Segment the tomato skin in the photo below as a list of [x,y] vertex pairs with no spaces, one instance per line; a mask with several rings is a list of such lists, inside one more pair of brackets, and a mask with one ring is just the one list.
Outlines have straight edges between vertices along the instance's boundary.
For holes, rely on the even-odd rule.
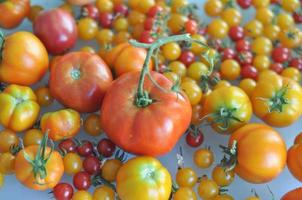
[[101,167],[100,162],[98,158],[94,156],[88,156],[90,157],[86,157],[83,162],[83,167],[86,172],[93,175],[93,174],[97,174],[99,172],[100,168]]
[[[257,85],[252,94],[251,99],[253,105],[253,109],[256,116],[260,118],[268,124],[272,126],[280,127],[284,127],[288,126],[297,120],[298,120],[302,113],[302,107],[298,105],[302,104],[302,89],[300,85],[296,82],[288,78],[282,77],[276,74],[272,75],[259,77]],[[285,87],[289,88],[285,91],[284,97],[289,103],[284,105],[283,103],[281,113],[278,109],[271,112],[269,112],[269,102],[276,94],[280,90]]]
[[24,86],[13,85],[9,85],[0,95],[0,105],[3,106],[0,112],[0,122],[3,126],[12,130],[16,132],[21,132],[26,130],[33,126],[37,119],[39,114],[40,108],[37,102],[37,98],[31,88]]
[[289,66],[290,66],[294,67],[300,70],[301,72],[302,70],[302,58],[294,58],[290,61]]
[[117,192],[120,198],[124,200],[140,199],[149,200],[157,199],[158,200],[165,200],[169,198],[171,191],[172,185],[172,181],[171,176],[165,167],[156,159],[152,157],[143,156],[130,159],[122,166],[118,172],[117,177],[116,186],[117,184]]
[[11,147],[16,146],[18,146],[19,142],[19,139],[15,132],[12,131],[8,129],[5,129],[0,131],[0,153],[2,153],[9,152]]
[[302,189],[301,187],[296,189],[295,189],[289,192],[282,197],[281,200],[296,200],[300,198],[301,198],[302,194]]
[[100,115],[92,113],[94,114],[90,114],[84,121],[84,124],[83,124],[85,132],[90,135],[95,137],[101,134],[102,132],[102,128],[99,120],[99,116]]
[[79,155],[85,157],[90,156],[93,152],[93,145],[90,141],[86,140],[83,140],[79,146],[77,147],[77,151]]
[[55,55],[63,53],[74,46],[77,38],[77,27],[74,18],[67,12],[59,8],[51,9],[52,10],[43,11],[39,14],[34,22],[33,27],[34,32],[37,37],[42,41],[49,53]]
[[77,173],[81,171],[83,163],[80,156],[78,154],[74,153],[68,153],[64,156],[63,160],[64,166],[64,172],[69,175],[72,175]]
[[73,184],[77,190],[88,190],[91,185],[90,175],[86,172],[80,172],[76,173],[73,177]]
[[189,132],[186,136],[186,143],[191,147],[197,147],[201,145],[203,143],[204,139],[203,133],[200,132],[197,136],[194,136],[190,133]]
[[119,170],[123,164],[120,160],[116,159],[108,159],[103,165],[101,170],[101,174],[104,179],[110,182],[116,181],[117,174]]
[[[16,32],[6,37],[5,38],[5,45],[3,46],[1,63],[0,64],[0,81],[12,84],[31,85],[39,81],[43,77],[47,70],[49,62],[47,52],[44,46],[40,40],[36,36],[31,33],[22,31],[23,32]],[[14,58],[18,57],[18,59]]]
[[45,133],[49,130],[49,138],[55,141],[56,141],[73,137],[79,132],[81,123],[80,114],[74,110],[70,109],[65,109],[57,111],[46,113],[42,116],[40,126],[41,124],[41,129],[43,133]]
[[282,46],[278,47],[277,47],[273,49],[272,53],[272,57],[275,62],[282,63],[288,61],[291,56],[291,53],[289,49],[284,47],[280,47]]
[[15,156],[9,152],[5,152],[5,153],[0,154],[0,164],[1,162],[0,169],[0,173],[3,174],[13,174],[15,171]]
[[284,168],[286,164],[286,146],[284,141],[278,132],[277,132],[268,125],[252,123],[253,124],[248,124],[239,129],[232,134],[229,140],[229,147],[231,147],[234,141],[237,141],[237,164],[235,168],[235,173],[248,182],[253,183],[265,183],[270,181],[276,177],[281,173]]
[[[166,93],[154,86],[147,76],[144,83],[144,89],[148,91],[151,97],[156,99],[159,101],[144,108],[139,108],[135,105],[133,103],[136,96],[136,91],[140,73],[138,72],[132,72],[124,75],[115,80],[111,87],[106,93],[101,110],[101,121],[104,131],[113,142],[125,150],[136,154],[153,155],[161,155],[166,153],[172,149],[178,140],[188,127],[191,119],[192,108],[188,99],[184,93],[177,94],[172,92],[170,93]],[[172,86],[172,82],[162,75],[156,72],[151,72],[151,75],[155,81],[165,89],[170,89]],[[169,123],[169,129],[164,128],[166,123]],[[118,109],[115,105],[120,105]],[[115,125],[119,122],[119,126]],[[152,140],[152,145],[149,141]],[[113,113],[115,117],[112,118]]]
[[29,13],[30,9],[30,0],[8,0],[10,1],[5,1],[0,3],[0,14],[1,12],[0,21],[0,27],[8,29],[14,28],[20,24],[23,20]]
[[93,194],[93,200],[114,200],[115,198],[115,193],[113,189],[105,185],[101,185],[100,187],[96,188]]
[[173,200],[197,200],[197,196],[193,189],[188,187],[181,187],[174,193],[173,198]]
[[115,151],[116,147],[114,143],[110,140],[106,138],[102,138],[104,139],[100,140],[97,146],[97,151],[98,149],[99,154],[105,157],[111,157]]
[[76,150],[76,146],[75,142],[71,139],[65,139],[67,140],[63,140],[59,143],[58,148],[62,151],[66,151],[66,153],[75,152]]
[[[37,184],[33,173],[33,168],[31,164],[26,160],[24,156],[24,151],[28,154],[31,159],[34,159],[38,151],[39,147],[38,145],[32,145],[27,147],[26,147],[17,154],[15,164],[16,178],[25,186],[35,190],[44,190],[52,188],[60,181],[62,176],[64,172],[64,168],[63,161],[61,156],[57,151],[53,151],[50,157],[45,166],[46,167],[47,175],[45,179],[44,180],[40,179],[38,180],[43,184]],[[45,150],[47,156],[50,152],[51,150],[48,146]]]
[[51,69],[50,77],[49,81],[49,85],[52,96],[67,107],[72,108],[80,112],[93,112],[99,109],[106,91],[109,87],[112,81],[112,75],[109,69],[105,63],[98,55],[85,52],[72,52],[65,55],[57,59]]
[[288,168],[291,173],[297,180],[302,181],[302,164],[301,156],[300,156],[302,152],[302,147],[301,143],[296,143],[288,150],[287,159],[287,164]]
[[43,134],[41,130],[40,129],[36,129],[34,128],[29,130],[24,133],[23,142],[24,146],[37,145],[41,144],[42,138],[43,138]]
[[240,40],[244,38],[244,29],[240,26],[232,26],[229,31],[229,33],[228,33],[230,38],[234,41],[236,41]]
[[71,200],[71,199],[73,195],[73,191],[74,193],[72,186],[70,184],[66,183],[60,183],[56,185],[53,189],[54,198],[57,200]]
[[81,6],[89,4],[94,2],[96,0],[67,0],[68,3],[75,5]]

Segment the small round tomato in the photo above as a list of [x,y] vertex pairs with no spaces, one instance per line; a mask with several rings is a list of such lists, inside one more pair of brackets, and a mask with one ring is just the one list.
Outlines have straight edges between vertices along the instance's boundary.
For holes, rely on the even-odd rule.
[[121,31],[127,31],[128,29],[128,22],[127,18],[123,17],[120,17],[116,18],[113,22],[113,28],[116,29],[114,30],[118,32]]
[[164,72],[163,75],[167,78],[174,84],[178,81],[179,77],[176,73],[172,72],[171,72],[167,71],[169,72]]
[[127,42],[130,38],[131,36],[129,32],[127,31],[121,31],[119,32],[114,35],[113,42],[115,45],[119,45],[119,44]]
[[264,7],[260,8],[256,10],[256,14],[255,18],[261,22],[262,24],[266,26],[266,25],[270,25],[274,17],[274,14],[272,10],[268,7]]
[[89,4],[95,1],[96,0],[67,0],[67,2],[73,5],[76,5],[81,6]]
[[229,31],[229,33],[228,33],[230,38],[234,41],[236,41],[240,40],[244,38],[244,29],[240,26],[232,26]]
[[[196,55],[200,55],[202,52],[206,51],[206,48],[202,45],[195,42],[192,42],[190,50]],[[201,42],[205,44],[207,43],[207,42],[204,36],[203,36],[199,34],[195,34],[191,36],[192,38],[193,39]]]
[[110,182],[116,181],[117,174],[119,170],[122,166],[123,164],[120,160],[116,159],[108,159],[103,165],[101,170],[101,174],[104,179]]
[[193,147],[197,147],[200,146],[203,142],[204,138],[203,134],[200,132],[197,133],[197,135],[193,135],[193,133],[189,132],[188,134],[187,132],[186,138],[186,142],[189,146]]
[[296,68],[301,71],[302,71],[302,58],[295,58],[291,59],[291,60],[289,64],[289,66],[295,67]]
[[115,151],[116,147],[114,143],[110,140],[106,138],[104,138],[100,140],[97,146],[97,151],[98,149],[99,154],[105,157],[111,157]]
[[24,146],[26,147],[32,145],[40,145],[43,138],[43,134],[41,130],[39,129],[29,129],[31,130],[27,130],[24,134],[23,141]]
[[81,16],[83,17],[87,17],[91,18],[95,20],[98,20],[99,16],[99,14],[100,14],[98,9],[97,8],[94,4],[87,4],[83,6],[82,5],[81,12]]
[[188,1],[186,0],[175,0],[171,1],[171,9],[173,13],[178,12],[179,12],[180,8],[183,7],[187,6],[188,5]]
[[94,190],[93,196],[93,200],[115,200],[115,191],[111,188],[105,185],[102,185],[98,187]]
[[78,190],[80,191],[76,191],[73,196],[72,199],[73,200],[92,200],[92,196],[88,191],[84,190]]
[[227,23],[224,20],[220,19],[214,19],[213,22],[212,20],[208,26],[208,34],[213,38],[219,39],[224,38],[226,37],[229,31],[229,27]]
[[244,9],[248,9],[252,4],[252,0],[236,0],[236,1],[241,8]]
[[85,158],[83,162],[83,169],[88,173],[92,175],[96,174],[100,171],[101,165],[99,159],[95,156],[89,156]]
[[113,12],[114,5],[112,1],[110,0],[96,0],[96,3],[95,4],[99,11],[100,12]]
[[15,147],[19,145],[19,139],[15,132],[8,129],[3,129],[5,130],[0,131],[0,153],[2,153],[9,152],[12,147]]
[[261,71],[269,69],[271,64],[270,58],[266,55],[256,55],[253,59],[253,63],[252,63],[255,68],[256,68],[258,72],[262,72]]
[[260,36],[263,30],[263,26],[261,22],[255,19],[253,20],[252,20],[245,24],[244,27],[245,35],[253,38]]
[[192,188],[184,187],[182,187],[178,189],[177,190],[173,195],[173,200],[197,200],[197,196],[195,192]]
[[299,0],[281,0],[281,6],[285,11],[292,12],[296,11],[299,8],[301,8],[301,2],[300,4]]
[[214,161],[214,156],[213,152],[209,149],[200,149],[195,151],[193,156],[193,160],[197,167],[204,169],[209,168],[212,164]]
[[253,53],[262,55],[264,54],[266,55],[271,53],[273,46],[271,40],[268,39],[268,38],[262,36],[255,38],[253,41],[251,45],[251,50],[252,48]]
[[94,39],[96,35],[98,30],[98,26],[97,22],[93,19],[89,17],[84,17],[86,18],[81,18],[78,22],[77,26],[78,34],[79,38],[83,40],[90,40]]
[[27,17],[28,17],[28,18],[32,23],[34,22],[36,18],[39,14],[44,8],[42,6],[38,5],[34,5],[30,7],[30,11]]
[[234,175],[235,177],[234,171],[226,171],[223,167],[219,166],[216,166],[212,171],[212,179],[216,182],[218,186],[222,187],[229,186],[234,180]]
[[77,151],[76,150],[76,143],[71,139],[67,139],[63,140],[59,143],[58,148],[62,151],[68,153]]
[[286,68],[282,71],[280,75],[284,77],[286,77],[296,81],[299,82],[301,81],[301,73],[297,68],[291,67],[287,67],[289,68]]
[[225,80],[221,80],[214,86],[214,90],[219,89],[217,88],[227,87],[231,86],[231,83]]
[[37,101],[40,106],[48,106],[52,104],[53,100],[53,98],[48,87],[40,87],[38,88],[34,91],[37,97]]
[[3,174],[13,174],[15,171],[15,156],[9,152],[5,152],[5,153],[0,154],[0,164],[1,162],[0,169],[0,173]]
[[223,10],[220,16],[221,16],[221,17],[229,26],[230,27],[239,25],[242,19],[241,12],[238,10],[234,8],[227,8]]
[[218,0],[207,0],[204,5],[204,9],[205,13],[209,16],[212,17],[220,15],[220,14],[223,10],[224,5],[223,5],[222,1]]
[[274,48],[272,52],[272,58],[275,62],[284,63],[282,62],[287,62],[291,56],[291,53],[289,49],[285,47],[280,46],[275,48]]
[[197,33],[198,29],[198,23],[194,20],[191,19],[189,20],[185,23],[185,29],[187,33],[193,34]]
[[221,61],[224,61],[228,59],[233,59],[235,56],[235,51],[233,49],[229,48],[225,48],[224,50],[223,48],[222,54],[221,52],[222,56]]
[[128,15],[127,17],[129,25],[133,26],[138,25],[143,25],[144,22],[146,18],[146,16],[142,13],[135,10],[131,10]]
[[168,69],[175,73],[180,77],[184,77],[186,75],[187,71],[186,67],[182,62],[178,61],[172,61],[174,62],[170,62],[168,66]]
[[188,68],[187,73],[188,77],[189,77],[197,81],[200,81],[203,75],[207,75],[208,71],[208,68],[204,63],[200,62],[195,62],[191,64]]
[[258,72],[256,68],[255,67],[250,65],[245,65],[247,66],[243,66],[241,69],[241,77],[244,78],[250,78],[256,80],[257,80],[258,76]]
[[[202,113],[202,106],[199,104],[192,106],[192,111],[191,124],[196,125],[197,125],[201,124],[202,118],[201,120],[202,116],[201,117]],[[192,136],[186,136],[189,137],[188,141],[190,138],[190,141]]]
[[190,82],[184,82],[180,84],[182,89],[188,97],[189,101],[190,101],[191,105],[195,105],[199,103],[202,97],[202,93],[201,88],[196,84],[198,83]]
[[68,153],[64,156],[63,160],[64,166],[64,171],[66,174],[71,175],[75,174],[81,171],[82,167],[82,161],[79,155],[75,153]]
[[248,78],[241,80],[239,84],[239,87],[250,97],[257,84],[255,80]]
[[210,199],[218,195],[219,191],[219,188],[216,182],[207,178],[202,178],[199,183],[198,189],[198,193],[201,198],[204,199]]
[[167,44],[162,47],[162,52],[164,57],[169,60],[175,60],[179,58],[181,54],[181,49],[178,43],[174,42],[172,42]]
[[194,187],[197,181],[197,176],[194,170],[190,168],[182,168],[178,170],[176,174],[176,183],[177,183],[179,187]]
[[195,60],[195,56],[191,51],[185,50],[181,52],[181,54],[179,58],[180,61],[187,66],[188,66],[194,62]]
[[156,39],[152,36],[152,32],[150,31],[145,30],[145,31],[142,32],[140,37],[139,41],[143,43],[147,43],[149,44],[153,43]]
[[118,15],[127,16],[129,11],[128,6],[126,6],[126,5],[122,3],[117,3],[119,4],[114,4],[114,13]]
[[239,77],[240,73],[240,66],[236,60],[231,59],[227,59],[221,63],[220,72],[223,78],[227,80],[235,80]]
[[263,29],[263,35],[268,38],[272,41],[273,41],[277,40],[281,29],[280,28],[279,26],[272,24],[267,24],[269,25],[265,25]]
[[290,27],[294,26],[294,21],[293,17],[289,14],[284,12],[281,12],[281,13],[277,15],[276,22],[277,20],[277,25],[279,26],[281,30],[290,28]]
[[282,29],[279,35],[279,39],[282,45],[283,46],[289,48],[295,48],[299,46],[302,39],[301,35],[301,31],[297,28],[296,27],[292,27],[288,29]]
[[252,0],[252,5],[256,8],[260,8],[269,6],[270,2],[270,0]]
[[282,200],[296,200],[300,198],[302,194],[302,188],[300,187],[301,188],[297,188],[285,194],[281,199]]
[[90,156],[93,152],[94,148],[92,143],[91,142],[87,140],[82,140],[84,141],[81,141],[79,145],[76,147],[78,148],[76,148],[79,155],[85,157]]
[[108,45],[112,42],[114,35],[113,31],[111,29],[105,28],[107,29],[103,28],[105,29],[100,29],[96,34],[95,38],[99,45],[102,46]]
[[60,183],[58,184],[54,187],[52,193],[53,191],[54,198],[57,200],[71,200],[74,192],[73,188],[70,184],[66,183]]
[[102,28],[110,28],[112,24],[114,17],[112,13],[104,12],[103,12],[99,14],[99,22]]
[[77,172],[73,177],[73,183],[74,187],[78,190],[88,190],[91,185],[91,181],[90,176],[87,172]]
[[235,199],[231,196],[227,194],[220,194],[211,199],[212,200],[233,200]]
[[282,64],[280,63],[272,63],[270,66],[270,70],[271,70],[279,74],[282,72],[284,68]]
[[244,39],[243,39],[236,41],[235,47],[238,52],[242,52],[249,51],[251,48],[251,46],[249,41]]
[[97,114],[90,114],[84,121],[84,129],[86,132],[87,133],[92,136],[97,136],[101,134],[102,132],[102,128],[100,122],[100,116]]

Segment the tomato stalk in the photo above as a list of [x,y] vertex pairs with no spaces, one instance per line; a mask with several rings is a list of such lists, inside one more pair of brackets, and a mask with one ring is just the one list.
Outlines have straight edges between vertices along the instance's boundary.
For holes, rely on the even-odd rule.
[[224,131],[225,131],[229,128],[230,124],[231,121],[233,120],[239,122],[243,122],[240,119],[234,116],[234,111],[235,113],[237,109],[235,108],[230,109],[223,107],[219,109],[218,112],[217,112],[212,115],[216,123],[220,123],[223,124],[219,126],[220,129]]
[[0,3],[3,3],[7,1],[8,0],[0,0]]
[[236,166],[237,162],[237,142],[238,141],[234,140],[231,147],[226,147],[222,145],[219,145],[219,146],[222,150],[224,154],[225,154],[223,159],[221,161],[220,166],[222,166],[225,170],[227,172],[233,171]]
[[289,104],[289,100],[284,96],[286,95],[288,88],[289,90],[288,85],[284,87],[283,87],[279,90],[276,93],[272,98],[268,100],[269,110],[269,112],[273,112],[274,111],[279,112],[279,113],[283,111],[283,105]]
[[[4,35],[2,31],[0,31],[0,62],[2,59],[2,52],[4,47],[5,39]],[[1,3],[5,1],[2,1],[0,0],[0,4]]]

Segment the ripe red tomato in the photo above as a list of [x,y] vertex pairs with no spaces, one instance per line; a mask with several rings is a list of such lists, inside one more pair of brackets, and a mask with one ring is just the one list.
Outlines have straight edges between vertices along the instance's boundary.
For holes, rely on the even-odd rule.
[[157,13],[159,13],[163,11],[163,8],[162,7],[158,5],[155,5],[153,6],[148,10],[147,15],[149,17],[155,17]]
[[237,0],[237,4],[243,9],[248,9],[252,4],[252,0]]
[[78,190],[88,190],[91,185],[91,181],[90,176],[87,172],[80,172],[76,173],[73,177],[73,183],[74,187]]
[[155,40],[155,39],[152,35],[151,31],[146,30],[142,32],[140,37],[139,41],[143,43],[147,43],[149,44],[154,42]]
[[241,65],[248,65],[252,64],[253,58],[253,54],[249,51],[242,51],[238,53],[237,52],[236,59],[239,63]]
[[238,40],[235,45],[236,50],[239,52],[245,51],[249,51],[251,48],[250,42],[244,39],[240,39],[242,40]]
[[193,34],[197,33],[198,29],[198,23],[194,20],[191,19],[189,20],[185,23],[185,29],[187,33]]
[[0,19],[0,27],[2,27],[8,29],[13,28],[19,25],[25,17],[29,14],[30,8],[30,0],[6,0],[0,2],[0,14],[1,12]]
[[64,140],[63,140],[59,143],[58,148],[62,151],[66,151],[66,153],[75,152],[76,150],[76,142],[75,144],[74,140],[70,139],[66,139]]
[[73,187],[68,183],[60,183],[56,185],[53,189],[53,194],[55,199],[58,200],[71,200],[74,192],[73,189]]
[[229,37],[234,41],[242,40],[244,37],[244,29],[240,26],[234,26],[230,28],[229,33]]
[[120,15],[127,16],[129,11],[128,12],[128,8],[125,4],[119,3],[120,4],[115,4],[114,7],[114,13],[118,15]]
[[67,2],[71,4],[80,6],[89,4],[94,2],[96,0],[67,0]]
[[184,51],[182,51],[179,59],[181,62],[187,66],[188,66],[194,62],[195,60],[195,56],[193,52],[186,50]]
[[112,13],[104,12],[103,12],[99,14],[99,22],[103,29],[104,28],[110,28],[113,22],[114,17]]
[[270,69],[274,71],[279,74],[284,70],[282,69],[284,69],[282,64],[280,63],[273,63],[270,65]]
[[144,23],[144,29],[147,30],[152,30],[153,25],[155,21],[155,19],[150,17],[146,19]]
[[67,107],[72,108],[80,112],[93,112],[99,109],[103,98],[105,93],[109,87],[112,81],[112,75],[109,69],[105,63],[98,55],[85,52],[73,52],[64,55],[56,60],[51,69],[49,81],[49,86],[52,96]]
[[99,18],[99,11],[95,5],[91,4],[86,4],[88,5],[83,6],[81,11],[81,15],[84,17],[88,17],[93,19],[96,20]]
[[276,62],[282,63],[286,62],[290,59],[291,55],[291,53],[289,49],[285,47],[280,46],[275,48],[274,48],[272,52],[272,59]]
[[295,23],[300,24],[302,23],[302,17],[301,10],[299,14],[299,12],[295,12],[293,13],[293,17],[295,21]]
[[204,136],[202,132],[200,132],[196,135],[193,134],[189,132],[188,134],[187,132],[186,138],[186,142],[189,146],[193,147],[197,147],[201,145],[202,144],[204,140]]
[[257,80],[258,76],[258,72],[256,68],[250,65],[246,65],[242,67],[241,70],[241,76],[243,79],[246,78],[250,78],[256,80]]
[[85,140],[81,142],[80,143],[77,148],[77,151],[79,155],[85,157],[90,156],[93,152],[93,144],[89,141]]
[[301,72],[302,70],[302,58],[294,58],[290,61],[289,66],[294,67],[300,70]]
[[[186,95],[181,90],[178,94],[174,92],[165,92],[155,86],[147,76],[144,82],[144,89],[147,91],[154,102],[148,105],[140,107],[135,103],[136,101],[137,88],[140,72],[132,72],[124,75],[115,80],[106,94],[101,110],[101,121],[104,131],[112,141],[123,149],[131,153],[149,155],[155,156],[164,154],[171,150],[185,131],[189,125],[191,118],[192,109],[189,101]],[[156,82],[162,87],[166,89],[171,89],[173,83],[163,75],[152,71],[151,75]]]
[[115,151],[116,147],[114,143],[110,140],[106,138],[105,138],[101,140],[100,140],[97,146],[97,149],[99,153],[100,154],[105,157],[111,157]]
[[289,192],[282,197],[281,200],[297,200],[301,198],[302,194],[302,187],[295,189]]
[[222,52],[222,56],[221,60],[223,61],[229,59],[233,59],[235,56],[235,51],[233,49],[229,48],[225,48]]
[[71,14],[66,11],[62,9],[57,8],[49,10],[45,11],[42,11],[36,18],[33,25],[34,32],[43,43],[50,54],[61,54],[75,45],[77,38],[77,30],[76,23],[74,19]]
[[86,172],[92,175],[99,173],[101,166],[99,159],[95,156],[89,156],[85,158],[83,162],[83,167]]

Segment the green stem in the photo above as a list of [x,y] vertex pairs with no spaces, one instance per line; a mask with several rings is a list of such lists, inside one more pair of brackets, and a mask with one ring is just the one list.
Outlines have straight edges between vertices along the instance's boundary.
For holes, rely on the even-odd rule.
[[[2,31],[0,31],[0,62],[2,59],[2,52],[4,47],[5,39],[4,35]],[[0,3],[4,2],[0,0]]]
[[234,140],[231,147],[226,147],[222,145],[219,145],[219,147],[223,150],[221,151],[225,154],[223,159],[221,160],[220,165],[222,167],[226,170],[224,171],[227,172],[233,171],[237,164],[237,142],[238,141]]
[[241,120],[234,115],[234,111],[235,113],[237,109],[236,108],[230,109],[223,107],[222,107],[215,113],[213,117],[215,122],[216,123],[221,124],[223,124],[218,127],[223,131],[227,131],[229,129],[231,121],[242,122],[242,120]]
[[283,86],[280,90],[279,89],[276,93],[268,102],[269,106],[269,112],[273,112],[274,111],[279,112],[279,113],[283,111],[283,105],[289,104],[289,100],[285,97],[289,88],[289,87],[287,84],[284,88]]
[[8,0],[0,0],[0,3],[3,3],[7,1]]

